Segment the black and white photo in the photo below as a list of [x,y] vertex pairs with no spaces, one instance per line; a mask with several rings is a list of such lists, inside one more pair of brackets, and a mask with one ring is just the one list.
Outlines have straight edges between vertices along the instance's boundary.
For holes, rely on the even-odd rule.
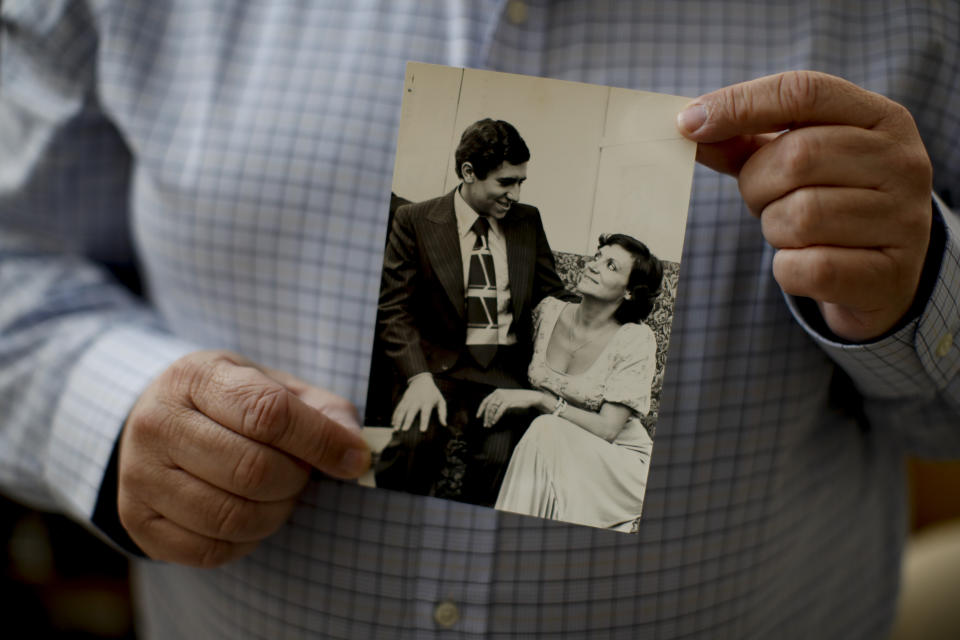
[[657,415],[675,300],[695,147],[677,133],[672,120],[685,98],[585,84],[409,62],[407,68],[364,428],[379,455],[367,482],[377,487],[493,507],[501,510],[628,532],[638,530],[654,448]]

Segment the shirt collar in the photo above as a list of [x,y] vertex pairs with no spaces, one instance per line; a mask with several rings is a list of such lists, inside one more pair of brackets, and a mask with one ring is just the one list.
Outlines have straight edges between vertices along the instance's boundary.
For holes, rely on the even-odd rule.
[[[472,232],[471,229],[474,223],[479,216],[474,210],[463,198],[460,192],[462,184],[455,190],[454,199],[454,206],[457,222],[459,235],[463,237]],[[486,216],[491,230],[499,239],[502,234],[498,220],[490,216]]]

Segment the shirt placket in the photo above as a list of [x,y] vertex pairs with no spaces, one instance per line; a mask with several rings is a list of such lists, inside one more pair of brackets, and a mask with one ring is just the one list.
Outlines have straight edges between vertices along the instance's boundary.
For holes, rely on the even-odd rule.
[[458,503],[430,500],[424,511],[416,590],[416,626],[422,630],[433,629],[439,632],[446,630],[481,636],[487,635],[491,587],[497,542],[498,516],[495,511]]
[[[500,517],[495,510],[453,502],[432,500],[424,508],[418,559],[415,601],[417,637],[425,637],[427,630],[433,630],[437,637],[464,635],[486,638],[494,613],[492,600]],[[517,0],[498,0],[487,4],[488,13],[474,15],[466,29],[479,39],[478,45],[467,51],[463,59],[448,62],[475,68],[503,68],[526,73],[536,73],[545,24],[543,3],[531,4]],[[451,25],[452,33],[460,33],[465,25]],[[508,43],[524,43],[519,50]]]

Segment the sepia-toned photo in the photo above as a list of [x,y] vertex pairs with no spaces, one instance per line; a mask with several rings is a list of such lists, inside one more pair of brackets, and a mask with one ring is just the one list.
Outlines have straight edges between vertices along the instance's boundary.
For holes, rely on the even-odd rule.
[[406,73],[364,430],[377,455],[373,471],[360,482],[379,488],[455,500],[512,512],[626,532],[637,532],[655,449],[657,419],[677,287],[695,150],[675,129],[675,116],[688,99],[625,89],[409,62]]

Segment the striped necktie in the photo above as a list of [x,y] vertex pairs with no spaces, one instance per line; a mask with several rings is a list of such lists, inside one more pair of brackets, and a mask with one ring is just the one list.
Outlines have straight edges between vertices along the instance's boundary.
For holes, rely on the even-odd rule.
[[477,239],[471,252],[466,296],[467,322],[467,330],[466,343],[471,354],[482,368],[487,368],[495,356],[499,339],[499,333],[497,321],[497,290],[493,259],[488,242],[489,221],[484,217],[478,217],[471,229],[476,234]]

